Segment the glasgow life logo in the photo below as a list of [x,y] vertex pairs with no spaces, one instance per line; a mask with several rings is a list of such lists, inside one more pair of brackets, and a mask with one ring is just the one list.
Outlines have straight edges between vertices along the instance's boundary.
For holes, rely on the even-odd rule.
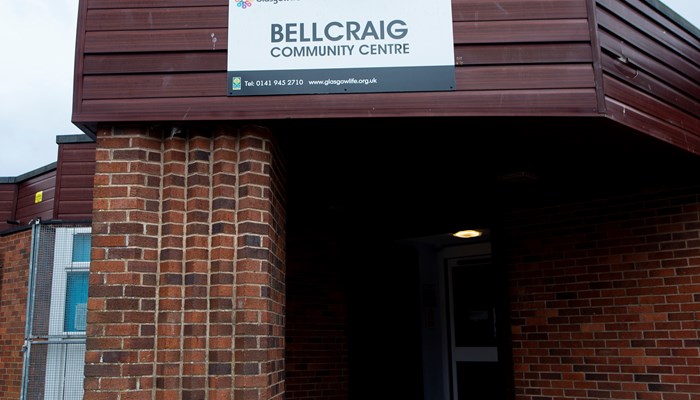
[[268,3],[272,5],[276,5],[280,3],[289,2],[297,2],[302,0],[232,0],[232,2],[235,2],[237,7],[242,9],[246,9],[252,6],[253,2],[254,1],[258,3]]
[[250,1],[246,0],[233,0],[236,2],[236,6],[241,8],[244,9],[245,9],[252,6],[252,4]]

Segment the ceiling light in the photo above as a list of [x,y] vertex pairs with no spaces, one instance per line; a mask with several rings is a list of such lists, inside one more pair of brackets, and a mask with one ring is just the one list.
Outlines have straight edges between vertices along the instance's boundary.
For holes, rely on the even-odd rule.
[[478,237],[482,235],[482,232],[477,230],[463,230],[453,234],[454,237],[463,238],[471,238]]

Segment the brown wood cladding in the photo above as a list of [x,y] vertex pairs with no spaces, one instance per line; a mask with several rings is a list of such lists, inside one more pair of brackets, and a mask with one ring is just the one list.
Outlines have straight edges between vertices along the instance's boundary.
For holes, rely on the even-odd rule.
[[[201,52],[180,53],[106,54],[85,55],[83,67],[85,75],[111,74],[158,73],[222,71],[226,70],[226,52]],[[592,63],[592,58],[590,45],[586,43],[537,44],[501,45],[455,45],[455,65],[524,64]]]
[[[568,115],[605,115],[601,69],[609,79],[626,80],[639,92],[646,84],[656,88],[655,95],[678,100],[677,108],[697,118],[698,64],[697,37],[683,30],[640,0],[452,0],[452,8],[457,89],[451,92],[346,94],[297,96],[269,96],[231,97],[226,96],[227,0],[147,0],[81,0],[78,62],[73,120],[80,126],[93,128],[99,121],[186,121],[312,118],[429,116]],[[628,48],[642,54],[636,61],[650,67],[636,78],[625,78],[626,69],[614,65],[615,55]],[[591,33],[597,27],[600,32],[593,47]],[[657,37],[662,37],[665,43],[659,46]],[[636,92],[628,90],[626,96],[635,96]]]
[[[616,60],[607,55],[603,57],[603,64],[610,78],[617,78],[610,81],[610,87],[607,87],[606,93],[611,96],[615,91],[618,96],[630,95],[625,92],[625,87],[620,87],[622,81],[630,80],[630,84],[638,91],[647,91],[653,93],[657,97],[669,100],[669,104],[673,104],[680,111],[687,113],[688,117],[700,115],[700,104],[692,97],[680,91],[673,86],[661,81],[657,78],[630,66],[616,58]],[[655,112],[652,108],[649,112]]]
[[7,223],[8,220],[15,220],[15,207],[17,184],[8,183],[6,184],[0,184],[0,232],[13,226]]
[[218,7],[190,7],[168,8],[125,9],[109,10],[88,10],[86,29],[90,31],[107,31],[150,30],[212,28],[227,28],[228,6]]
[[[85,53],[148,52],[181,51],[199,51],[204,50],[217,51],[224,51],[227,47],[227,28],[217,28],[215,29],[192,29],[158,30],[122,31],[108,31],[86,32],[84,49]],[[214,44],[213,40],[214,36],[217,40]]]
[[[92,194],[95,165],[95,142],[76,142],[60,143],[58,147],[58,161],[55,169],[49,169],[29,178],[13,178],[25,180],[17,182],[0,184],[0,231],[12,228],[16,225],[7,224],[6,220],[17,220],[22,225],[26,225],[31,220],[38,217],[45,221],[58,219],[65,220],[90,220],[92,216]],[[36,196],[37,192],[42,192],[42,201],[37,203]]]
[[54,218],[62,220],[90,220],[92,216],[92,194],[95,165],[95,143],[78,143],[67,145],[59,145],[58,163],[56,185],[57,195],[54,210]]
[[[364,94],[346,94],[315,96],[305,96],[302,103],[297,96],[276,97],[275,118],[296,118],[304,109],[311,109],[327,118],[366,115],[369,109],[380,109],[382,116],[395,117],[418,116],[452,116],[457,115],[472,116],[545,115],[570,116],[591,115],[596,112],[596,98],[595,89],[587,89],[459,91],[454,93],[438,92],[417,93],[410,96],[400,96],[390,93]],[[215,97],[194,98],[172,98],[85,100],[84,104],[93,109],[107,111],[88,114],[94,121],[111,121],[118,115],[121,121],[152,121],[156,120],[179,121],[226,119],[232,111],[221,109],[220,99]],[[270,106],[269,98],[261,97],[247,97],[242,110],[237,110],[235,116],[240,119],[261,119],[270,118],[270,112],[264,108]],[[431,108],[425,104],[440,104],[440,107]]]
[[[669,124],[659,119],[651,118],[648,115],[619,102],[609,96],[606,100],[606,106],[612,119],[652,136],[672,144],[678,147],[697,154],[700,147],[700,137],[688,131]],[[695,171],[679,171],[680,174],[693,173]]]
[[645,2],[638,0],[617,1],[613,0],[596,0],[597,5],[595,17],[598,27],[600,46],[602,54],[603,85],[608,112],[613,119],[700,155],[700,38],[679,26]]
[[83,67],[85,75],[106,74],[119,74],[177,72],[189,72],[220,71],[225,70],[227,61],[225,52],[192,52],[183,54],[178,53],[108,54],[85,55]]
[[502,0],[498,1],[490,0],[452,0],[452,13],[453,21],[528,20],[560,19],[575,18],[586,19],[587,15],[585,1],[575,0]]
[[[117,76],[106,82],[97,77],[85,77],[83,89],[83,98],[87,100],[100,99],[191,97],[226,96],[226,72],[220,73],[194,73],[185,75],[151,74],[147,78],[131,75]],[[593,71],[590,65],[527,65],[523,66],[478,66],[461,68],[456,71],[457,87],[463,90],[549,89],[593,87]]]
[[[45,220],[50,220],[53,216],[53,208],[55,192],[56,176],[56,170],[48,172],[22,182],[18,184],[16,208],[16,213],[15,218],[25,224],[30,220],[39,217]],[[37,203],[35,200],[37,192],[42,192],[42,201]]]
[[453,24],[454,44],[477,43],[509,43],[564,42],[585,41],[589,40],[589,29],[587,19],[568,19],[566,20],[543,20],[521,21],[493,21],[457,22]]
[[12,217],[14,213],[14,203],[16,196],[16,184],[0,184],[0,215],[5,216],[5,219]]
[[522,44],[514,45],[504,44],[492,45],[488,44],[482,45],[455,45],[455,62],[457,66],[468,65],[513,64],[529,64],[592,63],[591,46],[587,43],[539,44]]
[[453,7],[457,91],[441,93],[382,93],[346,95],[306,95],[301,103],[298,96],[271,96],[238,98],[226,96],[227,1],[126,1],[84,0],[80,7],[84,30],[79,37],[83,49],[78,79],[74,121],[92,123],[103,121],[201,120],[381,116],[516,115],[596,115],[597,111],[586,0],[505,0],[496,5],[490,0],[454,0]]
[[174,7],[197,6],[224,6],[228,4],[228,0],[170,0],[166,1],[158,0],[90,0],[87,4],[87,9],[109,9],[140,8]]

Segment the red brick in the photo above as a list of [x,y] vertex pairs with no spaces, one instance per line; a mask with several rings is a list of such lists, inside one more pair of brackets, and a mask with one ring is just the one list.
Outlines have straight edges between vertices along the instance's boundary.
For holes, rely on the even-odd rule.
[[0,399],[12,399],[19,398],[21,389],[23,357],[20,351],[23,345],[27,293],[26,283],[28,279],[29,265],[29,258],[31,243],[31,229],[6,236],[0,236],[0,287],[1,291],[0,296],[0,334],[0,351],[2,366],[0,374]]
[[[92,361],[102,350],[102,360],[110,360],[111,354],[139,364],[125,364],[118,376],[107,376],[106,395],[125,388],[136,400],[149,391],[133,390],[133,382],[146,382],[141,375],[156,371],[156,375],[173,377],[168,383],[191,389],[203,389],[207,374],[220,374],[224,367],[212,360],[207,364],[207,349],[216,351],[225,360],[233,360],[233,341],[250,333],[279,335],[262,342],[267,346],[283,346],[281,320],[272,310],[282,314],[284,305],[284,275],[271,267],[272,246],[283,260],[284,236],[270,227],[272,203],[265,197],[277,192],[267,186],[283,184],[266,175],[272,161],[270,133],[253,127],[246,128],[245,138],[219,131],[212,139],[204,129],[189,138],[161,136],[136,124],[112,129],[101,129],[98,140],[99,168],[103,177],[112,175],[112,180],[100,180],[97,205],[109,211],[99,217],[102,223],[95,233],[117,233],[98,241],[100,251],[93,253],[97,281],[105,293],[98,304],[92,298],[90,303],[105,311],[94,310],[89,317],[94,325],[89,343],[100,350],[90,352]],[[259,399],[273,397],[269,388],[281,375],[284,355],[282,351],[257,350],[257,346],[239,350],[237,359],[262,363],[261,370],[270,374],[242,383],[256,390],[238,392]],[[240,306],[252,309],[250,313],[239,311],[239,327],[232,327],[234,282],[243,284],[279,282],[279,290],[265,292],[268,298],[261,298],[261,287],[252,285],[238,294],[254,298],[242,299]],[[263,235],[254,247],[235,252],[237,224],[241,217],[254,223],[241,225],[241,231]],[[211,398],[234,395],[230,376],[209,376],[212,386],[221,389],[208,391]],[[253,198],[245,205],[256,209],[238,213],[235,202],[229,201],[242,193]],[[178,398],[178,390],[157,390],[156,398]],[[243,188],[234,174],[240,170],[251,185]],[[276,223],[283,227],[282,203],[278,201]],[[182,398],[203,395],[205,391],[190,390],[182,392]],[[165,381],[159,378],[143,388],[164,387]],[[122,348],[139,350],[125,353],[107,352]],[[101,335],[115,335],[116,342],[108,342]],[[94,395],[95,387],[89,386],[87,397]],[[125,159],[128,163],[118,163],[109,157]],[[259,326],[244,324],[248,320],[255,321]],[[120,141],[120,135],[128,135],[128,141]]]

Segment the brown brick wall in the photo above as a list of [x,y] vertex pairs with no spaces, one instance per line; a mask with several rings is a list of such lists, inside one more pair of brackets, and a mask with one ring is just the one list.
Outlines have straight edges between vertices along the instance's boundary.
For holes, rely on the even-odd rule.
[[674,400],[697,399],[700,392],[700,239],[700,187],[550,208],[513,216],[508,238],[511,270],[510,286],[515,384],[518,400],[544,400],[569,398]]
[[349,398],[349,337],[348,327],[349,319],[346,275],[342,273],[343,266],[339,258],[345,256],[344,252],[333,253],[328,250],[338,248],[338,243],[333,243],[334,235],[308,235],[294,235],[294,245],[290,245],[289,257],[287,263],[287,319],[286,376],[287,400],[344,400]]
[[86,399],[241,399],[280,399],[284,393],[284,225],[282,164],[274,155],[274,144],[268,131],[256,128],[218,128],[163,132],[143,127],[101,127],[97,141],[90,299],[88,306],[88,339],[86,359]]
[[23,361],[21,350],[24,341],[26,314],[26,306],[31,244],[31,229],[0,237],[0,399],[20,399]]

